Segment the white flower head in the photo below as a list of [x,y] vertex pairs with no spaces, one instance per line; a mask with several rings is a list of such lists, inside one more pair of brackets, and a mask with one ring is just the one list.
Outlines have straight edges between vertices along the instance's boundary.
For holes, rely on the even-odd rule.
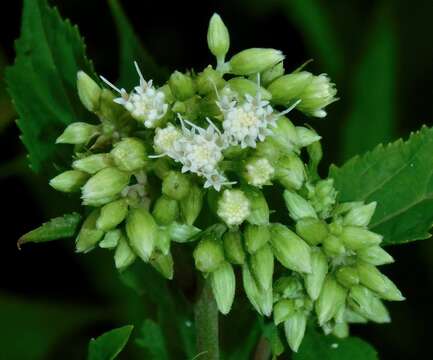
[[249,161],[248,162],[245,167],[246,172],[245,173],[245,177],[249,184],[257,187],[261,187],[264,185],[269,184],[275,172],[274,168],[269,161],[265,158],[256,158]]
[[240,190],[236,189],[228,189],[223,192],[221,199],[219,199],[218,204],[217,214],[226,224],[230,226],[234,226],[242,224],[250,214],[250,203],[248,199],[244,193]]
[[140,84],[134,88],[132,92],[129,95],[124,88],[120,89],[103,77],[101,77],[102,80],[121,95],[119,98],[114,99],[115,102],[125,107],[125,109],[129,111],[132,117],[141,122],[148,128],[155,128],[158,120],[162,118],[166,113],[168,109],[168,105],[165,100],[165,94],[154,87],[151,80],[146,82],[136,62],[134,62],[137,72],[139,76]]
[[167,155],[172,157],[175,156],[174,152],[174,142],[179,139],[182,135],[181,131],[172,124],[170,123],[164,128],[158,128],[155,130],[154,143],[154,147],[156,152],[160,154]]

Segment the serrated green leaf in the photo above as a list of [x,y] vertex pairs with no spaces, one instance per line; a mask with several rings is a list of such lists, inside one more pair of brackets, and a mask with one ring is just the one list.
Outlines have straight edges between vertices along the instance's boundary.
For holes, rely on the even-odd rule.
[[30,242],[40,243],[41,242],[46,242],[59,239],[71,237],[75,234],[81,219],[81,215],[77,213],[72,213],[70,214],[66,214],[62,216],[54,218],[35,229],[21,236],[17,243],[19,248],[23,244]]
[[118,0],[109,0],[110,9],[117,29],[120,49],[119,63],[119,73],[120,77],[118,83],[123,87],[129,89],[138,84],[138,75],[132,62],[136,60],[142,72],[146,79],[153,79],[157,84],[161,84],[168,79],[168,71],[164,68],[158,65],[142,44],[135,32],[124,11]]
[[160,325],[149,319],[146,319],[140,329],[140,332],[136,341],[137,345],[143,348],[149,355],[149,359],[162,360],[169,359],[162,330]]
[[356,337],[349,337],[342,340],[331,335],[325,336],[313,328],[309,328],[297,353],[293,353],[293,360],[315,360],[319,359],[324,360],[378,360],[378,356],[376,351],[371,345]]
[[123,349],[127,343],[128,340],[133,329],[133,325],[127,325],[107,332],[95,339],[91,339],[89,345],[88,360],[114,360],[117,356]]
[[85,53],[85,46],[77,28],[67,20],[62,20],[57,10],[48,6],[46,0],[25,0],[22,19],[21,34],[15,45],[17,56],[13,65],[6,70],[6,81],[8,89],[19,117],[18,125],[22,133],[22,140],[28,150],[31,167],[38,172],[52,170],[52,163],[61,163],[68,154],[61,154],[66,148],[56,147],[55,140],[67,124],[79,120],[83,121],[89,116],[79,101],[76,89],[76,75],[78,70],[83,70],[93,76],[93,66],[87,59]]
[[399,140],[386,146],[380,145],[373,150],[360,157],[356,156],[341,167],[331,166],[330,175],[334,180],[341,201],[377,201],[377,208],[374,216],[370,224],[372,230],[383,235],[385,244],[397,244],[430,237],[429,231],[433,223],[433,129],[425,127],[411,135],[407,141]]

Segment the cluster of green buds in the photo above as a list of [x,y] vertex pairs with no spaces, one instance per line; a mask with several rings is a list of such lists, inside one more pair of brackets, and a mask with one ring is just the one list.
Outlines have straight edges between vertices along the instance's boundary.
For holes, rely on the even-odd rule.
[[[317,181],[317,167],[322,155],[319,136],[312,128],[294,125],[286,115],[295,108],[308,116],[326,117],[325,107],[336,100],[336,88],[325,74],[315,75],[303,70],[285,74],[283,52],[273,49],[253,48],[242,51],[226,59],[230,46],[229,32],[217,13],[210,20],[207,38],[210,51],[216,58],[216,67],[208,66],[200,72],[173,72],[165,84],[156,85],[145,79],[135,62],[139,84],[130,92],[115,86],[103,77],[101,82],[80,71],[77,76],[78,94],[84,106],[100,120],[97,124],[79,122],[69,125],[57,139],[57,143],[74,145],[72,168],[53,178],[50,183],[57,191],[81,193],[82,204],[90,209],[76,240],[76,252],[88,252],[97,246],[114,251],[115,265],[121,272],[138,259],[152,266],[170,280],[174,275],[171,243],[194,243],[192,255],[197,270],[210,282],[220,312],[226,314],[230,311],[236,292],[236,267],[240,267],[245,294],[259,314],[273,316],[276,324],[284,323],[288,343],[295,352],[302,340],[308,317],[316,314],[319,324],[325,331],[345,335],[348,322],[370,320],[384,323],[389,317],[380,299],[401,300],[402,296],[392,282],[374,267],[393,260],[379,245],[382,238],[366,229],[376,204],[351,203],[338,205],[332,179]],[[289,213],[272,208],[272,203],[283,194]],[[186,252],[192,247],[184,246]]]

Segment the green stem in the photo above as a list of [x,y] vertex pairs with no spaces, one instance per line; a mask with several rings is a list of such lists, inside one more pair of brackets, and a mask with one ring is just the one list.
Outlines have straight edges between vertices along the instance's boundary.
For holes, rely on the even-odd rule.
[[205,280],[197,301],[195,305],[195,324],[196,330],[197,360],[220,360],[219,351],[219,341],[218,318],[218,310],[209,281]]

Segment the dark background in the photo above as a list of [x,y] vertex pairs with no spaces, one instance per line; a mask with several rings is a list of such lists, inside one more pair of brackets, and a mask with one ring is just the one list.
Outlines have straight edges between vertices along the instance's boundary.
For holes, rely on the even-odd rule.
[[[215,10],[222,16],[230,31],[232,53],[248,47],[272,47],[280,49],[286,54],[286,70],[294,69],[309,58],[316,60],[307,68],[314,72],[327,72],[336,82],[341,100],[329,107],[329,116],[323,120],[312,120],[311,124],[322,134],[326,154],[323,175],[331,162],[339,164],[353,155],[367,151],[376,144],[407,136],[424,124],[433,125],[433,55],[432,26],[433,2],[429,0],[414,1],[316,0],[253,0],[185,2],[123,0],[123,5],[145,46],[158,62],[173,70],[199,69],[213,61],[207,49],[206,36],[208,20]],[[139,300],[118,281],[110,253],[99,251],[86,255],[73,254],[73,240],[26,246],[19,252],[15,244],[20,235],[72,207],[70,200],[49,190],[45,179],[30,172],[27,168],[24,148],[19,140],[12,107],[5,96],[3,80],[3,65],[13,60],[13,40],[19,36],[21,1],[10,1],[2,5],[0,16],[0,125],[1,236],[0,243],[0,359],[83,359],[89,337],[127,323],[141,312]],[[391,324],[352,327],[352,332],[373,344],[383,359],[432,358],[433,286],[433,240],[426,240],[388,249],[397,261],[385,269],[407,297],[405,302],[388,304],[393,320]],[[105,0],[67,1],[53,0],[63,15],[79,25],[81,33],[86,39],[89,57],[94,60],[97,72],[113,79],[117,74],[117,38],[108,7]]]

